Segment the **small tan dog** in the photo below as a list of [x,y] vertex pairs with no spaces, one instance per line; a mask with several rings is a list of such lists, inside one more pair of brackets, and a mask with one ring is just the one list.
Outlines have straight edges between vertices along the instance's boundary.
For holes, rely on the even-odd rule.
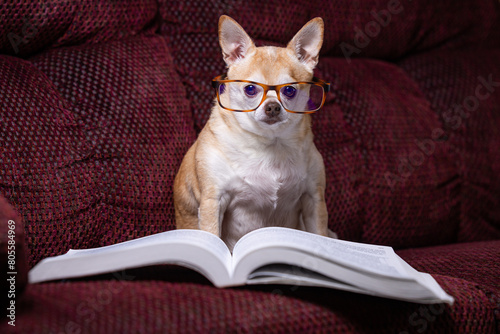
[[284,48],[276,47],[256,47],[251,39],[239,24],[228,16],[222,16],[219,21],[219,40],[228,70],[226,78],[217,77],[213,83],[217,93],[217,99],[210,118],[197,139],[184,158],[174,184],[174,198],[177,229],[201,229],[219,236],[231,250],[238,239],[248,232],[261,227],[276,226],[295,228],[326,236],[330,233],[327,226],[328,216],[324,197],[325,175],[323,160],[313,142],[310,113],[317,111],[324,103],[330,85],[312,76],[323,40],[323,19],[316,18],[307,23]]

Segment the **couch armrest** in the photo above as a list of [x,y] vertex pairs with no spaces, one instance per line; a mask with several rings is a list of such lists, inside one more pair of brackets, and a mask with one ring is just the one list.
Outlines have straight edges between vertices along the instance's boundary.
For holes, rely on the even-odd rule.
[[0,280],[2,307],[14,304],[21,295],[27,284],[28,265],[26,255],[25,237],[23,223],[21,218],[15,211],[5,198],[0,193],[0,267],[1,269]]

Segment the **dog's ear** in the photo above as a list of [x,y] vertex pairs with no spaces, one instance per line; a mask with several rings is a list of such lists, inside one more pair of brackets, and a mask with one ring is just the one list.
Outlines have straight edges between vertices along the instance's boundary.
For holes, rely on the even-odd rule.
[[324,23],[322,18],[317,17],[308,22],[293,38],[288,44],[287,48],[291,49],[302,63],[304,63],[311,71],[317,65],[320,51],[323,42],[324,28]]
[[255,47],[253,41],[239,24],[229,16],[224,15],[219,18],[219,24],[218,28],[219,32],[219,41],[222,49],[224,61],[229,66],[241,59],[245,58],[251,49]]

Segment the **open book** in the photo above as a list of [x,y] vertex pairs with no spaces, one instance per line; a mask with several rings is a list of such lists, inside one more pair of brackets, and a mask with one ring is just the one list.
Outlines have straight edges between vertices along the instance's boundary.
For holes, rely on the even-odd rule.
[[333,239],[298,230],[278,227],[267,227],[250,232],[241,238],[234,247],[232,254],[221,239],[210,233],[199,230],[173,230],[104,247],[80,250],[69,250],[66,254],[45,259],[38,263],[29,273],[29,283],[87,276],[159,264],[175,264],[196,270],[207,278],[217,287],[226,287],[250,284],[286,284],[324,287],[420,303],[453,303],[453,298],[444,291],[430,275],[416,271],[396,254],[391,247],[365,244]]

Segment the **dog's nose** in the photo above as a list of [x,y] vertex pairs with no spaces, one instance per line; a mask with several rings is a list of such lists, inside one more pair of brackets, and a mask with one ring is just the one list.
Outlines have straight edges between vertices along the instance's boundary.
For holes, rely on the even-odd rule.
[[265,114],[269,117],[274,117],[280,114],[281,108],[280,104],[277,102],[269,102],[269,103],[265,105]]

